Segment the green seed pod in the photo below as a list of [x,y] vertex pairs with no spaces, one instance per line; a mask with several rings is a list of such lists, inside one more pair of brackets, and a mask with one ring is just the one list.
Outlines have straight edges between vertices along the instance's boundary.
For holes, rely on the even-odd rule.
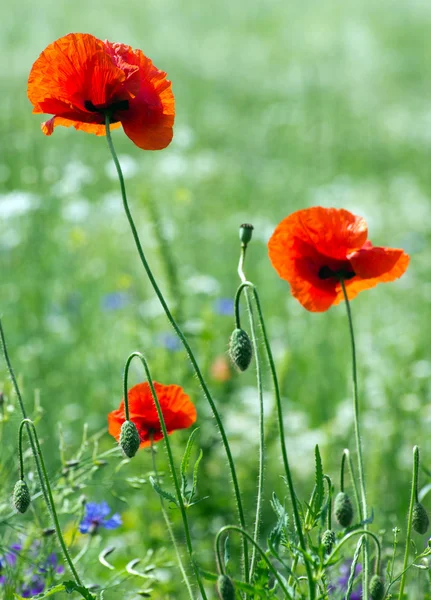
[[126,457],[130,458],[134,457],[140,446],[140,437],[137,429],[135,424],[131,421],[125,421],[122,425],[120,435],[120,439],[119,444]]
[[219,575],[217,582],[217,589],[219,596],[221,600],[235,600],[235,590],[234,585],[230,577],[226,575]]
[[412,526],[415,531],[420,534],[425,534],[428,529],[429,525],[429,518],[426,510],[421,503],[417,502],[414,506],[413,509]]
[[229,353],[232,363],[241,371],[245,371],[250,364],[253,353],[253,349],[251,341],[247,333],[242,329],[236,328],[232,333],[229,344]]
[[370,584],[370,600],[383,600],[385,596],[385,584],[383,578],[376,574],[372,578]]
[[331,530],[326,530],[323,534],[321,542],[325,550],[326,555],[327,554],[331,554],[330,553],[334,544],[336,540],[335,532]]
[[353,518],[353,507],[350,499],[348,495],[344,492],[339,492],[336,497],[334,504],[334,511],[337,522],[344,528],[348,527],[351,523]]
[[25,513],[30,505],[31,499],[30,493],[29,489],[25,480],[22,479],[17,481],[14,488],[13,497],[13,502],[16,509],[21,513]]
[[248,244],[251,240],[254,227],[250,224],[245,223],[240,226],[239,235],[239,237],[241,242],[244,246]]

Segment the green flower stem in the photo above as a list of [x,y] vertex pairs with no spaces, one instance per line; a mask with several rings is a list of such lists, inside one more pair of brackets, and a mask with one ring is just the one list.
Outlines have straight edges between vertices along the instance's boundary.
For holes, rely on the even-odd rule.
[[[14,389],[17,397],[23,419],[27,419],[28,417],[23,400],[14,371],[11,364],[7,347],[3,326],[0,318],[0,337],[1,345],[8,372],[13,384]],[[33,456],[35,461],[41,488],[49,513],[52,514],[52,510],[50,504],[46,488],[37,457],[36,445],[35,444],[31,428],[27,424],[27,429]]]
[[134,352],[127,358],[124,375],[126,390],[127,390],[128,371],[132,360],[135,357],[139,358],[144,368],[147,380],[149,384],[154,403],[156,407],[159,419],[169,463],[171,473],[182,518],[185,533],[187,549],[189,554],[199,587],[203,599],[207,600],[207,598],[198,569],[193,558],[193,551],[192,542],[186,509],[184,503],[175,467],[173,455],[169,439],[161,406],[156,393],[148,364],[142,353],[138,352]]
[[[264,414],[262,371],[261,362],[259,352],[255,319],[253,307],[249,295],[247,287],[244,291],[248,313],[256,364],[256,375],[259,400],[259,459],[258,488],[256,506],[255,523],[253,537],[254,542],[258,542],[259,533],[262,514],[263,489],[264,483],[265,449]],[[240,258],[238,268],[238,274],[242,283],[247,282],[244,272],[244,264],[247,246],[246,244],[242,244]],[[250,581],[252,581],[256,560],[256,547],[253,545],[250,570]]]
[[260,554],[262,558],[278,583],[286,598],[290,600],[292,597],[289,593],[282,579],[262,548],[258,545],[248,533],[237,526],[229,525],[220,529],[217,533],[215,543],[217,556],[219,565],[220,573],[226,574],[224,563],[222,559],[221,547],[220,547],[222,535],[229,531],[235,531],[241,534],[242,536],[247,538]]
[[261,327],[265,347],[269,363],[274,388],[277,411],[277,415],[282,456],[286,478],[289,490],[293,511],[294,521],[299,540],[299,544],[303,555],[307,576],[309,591],[309,600],[315,600],[316,596],[316,583],[313,577],[312,567],[306,557],[306,542],[303,531],[299,512],[298,503],[288,460],[286,445],[284,434],[284,428],[281,398],[276,369],[274,360],[267,333],[259,296],[256,288],[251,282],[247,281],[240,285],[237,291],[235,299],[235,315],[238,320],[239,316],[239,303],[241,291],[246,288],[250,288],[253,294],[259,318],[259,323]]
[[404,558],[403,573],[401,578],[398,599],[402,600],[404,591],[406,575],[407,570],[411,538],[413,514],[414,505],[418,498],[418,482],[419,460],[419,450],[418,446],[414,446],[413,451],[413,478],[412,482],[410,502],[407,525],[407,533]]
[[330,566],[333,562],[333,560],[345,543],[346,543],[354,537],[358,535],[363,535],[372,538],[375,544],[376,548],[376,573],[380,572],[381,554],[381,546],[377,536],[373,533],[365,529],[359,529],[361,530],[356,530],[348,534],[344,537],[342,539],[326,559],[324,565],[325,566]]
[[359,492],[355,475],[354,470],[353,463],[349,449],[345,449],[343,453],[343,457],[345,456],[347,461],[349,472],[350,477],[354,493],[357,510],[359,517],[361,514],[361,504]]
[[23,459],[22,438],[22,432],[24,424],[24,422],[21,422],[19,429],[18,440],[18,447],[20,466],[20,479],[24,481],[24,463]]
[[50,505],[50,508],[57,536],[62,550],[76,583],[81,586],[83,585],[77,572],[68,550],[65,543],[62,533],[57,514],[51,488],[48,475],[46,469],[41,450],[34,422],[29,419],[25,419],[21,422],[20,431],[25,423],[31,428],[35,443],[37,456],[45,483]]
[[[167,528],[173,545],[175,550],[179,567],[184,581],[191,599],[194,600],[193,593],[187,574],[184,567],[179,549],[176,540],[173,529],[166,511],[165,504],[163,498],[159,496],[160,501],[161,509],[165,522]],[[153,437],[151,437],[151,452],[153,469],[155,477],[157,484],[159,484],[159,478],[157,469],[154,445]]]
[[[344,280],[340,277],[340,282],[346,306],[351,343],[352,357],[352,373],[354,404],[354,425],[358,464],[361,499],[361,517],[362,521],[366,521],[368,514],[365,480],[365,474],[359,420],[359,402],[355,340],[352,316],[349,299],[347,293]],[[366,540],[364,540],[363,551],[364,556],[363,563],[363,596],[364,600],[368,600],[369,594],[369,568],[368,545]],[[367,530],[368,526],[364,523],[364,529]]]
[[[219,413],[202,374],[193,352],[187,340],[172,314],[156,281],[144,253],[128,204],[123,174],[121,168],[112,140],[110,129],[110,118],[108,113],[105,118],[105,126],[108,145],[118,174],[124,208],[140,259],[152,286],[160,302],[169,321],[182,343],[191,362],[205,396],[210,406],[220,432],[228,462],[232,480],[238,513],[239,521],[242,528],[246,529],[244,512],[236,470],[227,436]],[[249,567],[248,548],[246,539],[244,537],[243,544],[243,554],[245,579],[248,583]]]

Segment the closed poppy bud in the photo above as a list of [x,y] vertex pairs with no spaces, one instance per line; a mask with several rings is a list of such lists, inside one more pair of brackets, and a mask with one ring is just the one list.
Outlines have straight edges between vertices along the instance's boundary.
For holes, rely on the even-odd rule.
[[137,429],[135,424],[131,420],[125,421],[122,425],[120,433],[120,438],[119,442],[120,446],[126,457],[130,458],[134,457],[136,453],[140,446],[140,437]]
[[232,333],[229,344],[229,354],[233,364],[241,371],[245,371],[250,364],[252,358],[253,350],[251,341],[247,333],[242,329],[236,328]]
[[323,535],[322,538],[322,544],[325,550],[326,555],[327,554],[331,554],[330,553],[335,542],[336,538],[334,531],[330,530],[326,530]]
[[428,529],[429,525],[429,518],[425,508],[421,503],[417,502],[413,507],[412,526],[415,531],[420,534],[425,534]]
[[252,238],[252,234],[254,227],[250,224],[245,223],[240,226],[240,228],[239,235],[241,243],[244,245],[246,245],[250,242]]
[[219,596],[221,600],[235,600],[235,589],[232,580],[229,576],[225,575],[219,575],[217,583],[217,588]]
[[353,517],[353,507],[350,499],[348,495],[344,492],[339,492],[336,497],[334,504],[334,511],[337,522],[343,527],[347,527],[351,524]]
[[15,485],[13,495],[13,502],[16,509],[21,513],[25,513],[30,505],[31,499],[30,492],[26,482],[21,479]]
[[370,596],[371,600],[382,600],[385,596],[385,586],[383,578],[377,575],[374,575],[371,580],[370,585]]

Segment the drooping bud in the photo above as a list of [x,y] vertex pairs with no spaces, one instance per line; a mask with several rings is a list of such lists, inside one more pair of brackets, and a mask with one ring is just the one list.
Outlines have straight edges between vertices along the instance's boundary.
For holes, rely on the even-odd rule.
[[31,499],[30,493],[29,489],[25,480],[19,479],[15,485],[13,495],[13,502],[16,509],[21,513],[25,513],[30,505]]
[[225,575],[219,575],[217,583],[217,589],[219,596],[221,600],[235,600],[235,589],[232,580],[229,576]]
[[247,333],[242,329],[236,328],[232,333],[229,343],[229,353],[232,363],[241,371],[245,371],[250,364],[253,353],[252,343]]
[[323,533],[322,540],[322,544],[325,550],[325,554],[330,554],[332,550],[332,548],[336,540],[335,532],[331,530],[327,530]]
[[383,578],[378,575],[374,575],[371,580],[370,585],[370,600],[383,600],[385,596],[385,586]]
[[334,507],[334,511],[337,522],[344,528],[348,527],[351,523],[353,518],[353,506],[351,501],[348,495],[344,492],[339,492],[335,498]]
[[415,531],[420,534],[425,534],[428,529],[429,525],[429,518],[427,512],[425,508],[421,503],[417,502],[413,507],[412,526]]
[[254,227],[250,224],[245,223],[240,226],[239,235],[240,240],[242,244],[242,245],[246,246],[251,240],[252,238],[252,234]]
[[122,425],[120,433],[120,439],[119,443],[126,457],[130,458],[134,457],[139,448],[140,444],[140,437],[136,425],[131,421],[125,421]]

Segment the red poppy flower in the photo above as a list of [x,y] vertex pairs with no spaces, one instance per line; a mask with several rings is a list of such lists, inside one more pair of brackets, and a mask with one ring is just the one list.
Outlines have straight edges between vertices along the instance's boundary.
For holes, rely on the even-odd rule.
[[342,209],[314,207],[295,212],[283,220],[276,228],[268,243],[270,259],[279,276],[290,283],[293,296],[309,311],[322,312],[339,303],[344,297],[339,279],[343,278],[349,300],[354,298],[360,291],[373,287],[379,283],[392,281],[400,277],[406,271],[410,258],[403,250],[383,247],[374,247],[368,239],[368,229],[364,219]]
[[50,44],[41,54],[32,67],[28,83],[28,97],[34,106],[33,113],[54,114],[52,118],[42,124],[42,131],[50,136],[57,125],[69,126],[98,135],[105,135],[105,113],[110,112],[112,129],[122,125],[127,136],[141,149],[156,150],[166,147],[172,139],[175,110],[171,82],[166,79],[166,73],[157,69],[141,50],[133,50],[130,46],[100,40],[89,34],[71,33]]
[[[140,448],[151,445],[151,436],[155,442],[163,438],[157,411],[148,382],[144,382],[133,387],[128,391],[129,409],[130,420],[136,425],[141,439]],[[179,385],[164,385],[153,381],[157,397],[160,403],[168,434],[172,433],[176,430],[190,427],[195,422],[197,417],[195,407],[188,396]],[[118,409],[108,413],[108,432],[119,441],[121,427],[125,420],[124,400],[123,398]]]

